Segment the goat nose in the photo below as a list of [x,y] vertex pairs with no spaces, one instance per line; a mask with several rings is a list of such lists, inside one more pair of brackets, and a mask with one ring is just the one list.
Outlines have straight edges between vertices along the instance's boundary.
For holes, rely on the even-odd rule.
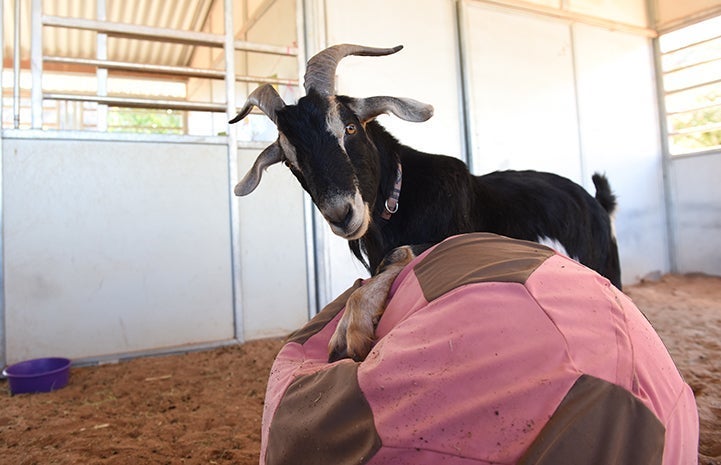
[[329,209],[325,212],[325,216],[329,223],[336,227],[341,229],[345,229],[349,224],[353,216],[353,212],[352,207],[350,203],[344,203],[331,209]]

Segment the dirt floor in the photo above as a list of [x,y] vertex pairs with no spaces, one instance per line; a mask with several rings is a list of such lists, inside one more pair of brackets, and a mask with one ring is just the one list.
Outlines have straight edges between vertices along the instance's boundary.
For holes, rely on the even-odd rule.
[[[72,369],[69,386],[52,393],[11,396],[7,394],[7,381],[0,381],[0,462],[10,465],[51,464],[225,464],[256,465],[259,457],[260,424],[266,379],[273,359],[281,344],[279,340],[265,340],[210,351],[132,360],[118,364]],[[645,312],[663,339],[681,372],[696,394],[700,413],[701,435],[699,459],[701,464],[721,465],[721,286],[721,278],[695,275],[685,276],[668,275],[656,282],[644,283],[625,289],[641,310]]]

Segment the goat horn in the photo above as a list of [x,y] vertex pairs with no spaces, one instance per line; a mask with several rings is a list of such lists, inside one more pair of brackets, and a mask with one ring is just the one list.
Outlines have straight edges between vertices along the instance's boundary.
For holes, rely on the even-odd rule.
[[277,125],[276,112],[286,105],[275,89],[269,84],[265,84],[255,89],[248,97],[244,105],[235,117],[228,122],[231,124],[235,123],[246,117],[251,111],[254,105],[259,108]]
[[234,190],[235,196],[244,196],[250,194],[259,184],[264,170],[270,166],[281,161],[282,157],[282,151],[277,140],[261,152],[251,168],[240,182],[235,186]]
[[341,59],[349,55],[364,56],[381,56],[395,53],[402,49],[402,44],[392,48],[378,48],[349,44],[342,44],[330,47],[320,52],[314,56],[308,61],[304,78],[304,86],[307,94],[312,88],[322,95],[332,95],[335,91],[335,75],[337,66]]

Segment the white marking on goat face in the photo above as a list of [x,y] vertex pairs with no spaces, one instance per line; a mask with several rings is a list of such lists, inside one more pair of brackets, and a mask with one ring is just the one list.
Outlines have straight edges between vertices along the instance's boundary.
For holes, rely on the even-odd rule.
[[326,127],[329,132],[335,136],[338,141],[338,145],[345,154],[344,137],[345,139],[345,123],[340,116],[340,103],[332,96],[328,98],[329,106],[328,114],[326,116]]
[[558,253],[571,258],[576,261],[579,261],[577,257],[570,257],[565,247],[559,240],[551,238],[544,236],[539,236],[536,242],[542,245],[544,245],[555,250]]

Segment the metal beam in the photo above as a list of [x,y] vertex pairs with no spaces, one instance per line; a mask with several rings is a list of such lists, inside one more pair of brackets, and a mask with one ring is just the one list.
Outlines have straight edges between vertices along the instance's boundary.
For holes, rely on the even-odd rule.
[[31,127],[34,129],[42,129],[42,37],[42,26],[40,21],[40,17],[42,10],[42,0],[32,0],[31,17],[31,75],[32,79],[31,98]]
[[[569,10],[561,9],[520,0],[471,0],[476,3],[485,4],[527,13],[537,14],[562,20],[581,23],[604,28],[611,30],[624,32],[654,38],[658,36],[657,32],[650,28],[635,25],[588,15],[574,12]],[[566,3],[564,0],[564,7]]]
[[[193,77],[215,79],[225,79],[226,73],[224,70],[218,70],[166,65],[152,65],[139,63],[78,58],[72,58],[53,56],[43,56],[44,63],[54,63],[72,65],[92,66],[114,70],[130,71],[142,73],[148,73],[164,75],[175,75],[187,77]],[[235,74],[235,82],[264,83],[293,86],[298,85],[298,79],[289,79],[241,75]]]
[[[190,45],[201,45],[215,47],[224,47],[225,39],[223,35],[192,31],[188,31],[123,23],[44,15],[42,21],[43,26],[69,28],[94,31],[116,37],[139,39],[146,39]],[[291,56],[297,56],[297,48],[288,46],[277,46],[238,40],[233,42],[233,47],[237,50]]]
[[14,32],[13,55],[13,126],[15,129],[19,129],[20,119],[20,63],[21,59],[20,28],[21,23],[20,6],[20,0],[14,0]]
[[226,112],[226,105],[222,103],[198,102],[174,100],[167,100],[136,98],[91,95],[68,93],[47,93],[42,96],[46,99],[76,101],[98,102],[98,103],[116,107],[168,109],[196,111],[221,112]]
[[164,42],[221,47],[224,41],[222,35],[180,30],[106,21],[101,21],[77,18],[43,15],[42,22],[44,26],[68,28],[94,31],[118,37],[141,39],[152,39]]
[[[238,180],[238,164],[237,129],[226,122],[227,146],[227,162],[228,178],[227,193],[229,201],[229,227],[230,235],[232,295],[233,300],[234,338],[244,343],[245,335],[241,261],[240,208],[238,198],[233,193],[233,187]],[[226,121],[231,120],[235,115],[236,110],[235,57],[233,10],[233,0],[224,0],[224,42],[225,82],[226,104],[225,102]]]

